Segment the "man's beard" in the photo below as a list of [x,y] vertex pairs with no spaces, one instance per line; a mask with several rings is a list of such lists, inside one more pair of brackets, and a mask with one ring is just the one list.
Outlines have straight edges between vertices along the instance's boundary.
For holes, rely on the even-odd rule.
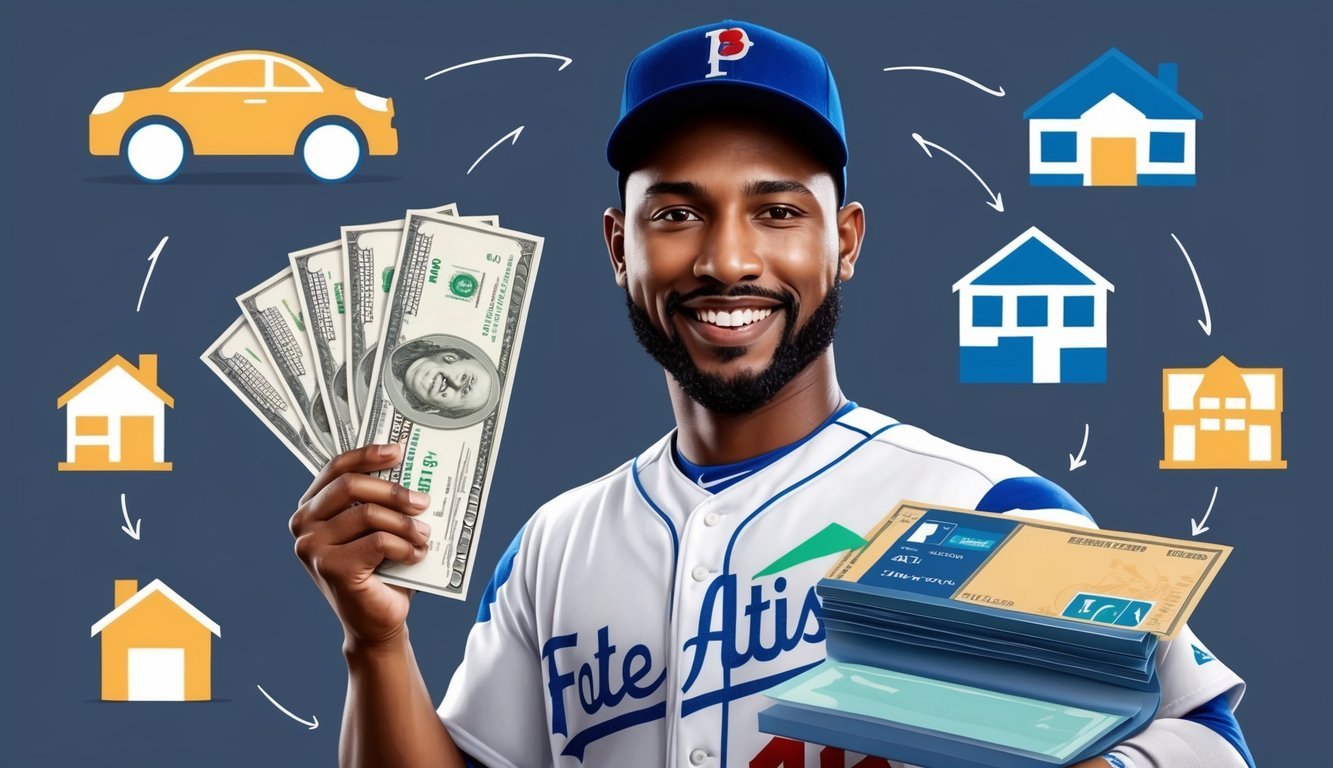
[[[800,308],[791,294],[742,285],[725,292],[703,289],[683,295],[673,292],[667,297],[666,310],[670,337],[655,327],[646,311],[637,305],[626,290],[626,298],[631,325],[640,344],[675,380],[690,398],[711,411],[732,414],[751,412],[766,404],[794,378],[829,347],[834,338],[840,310],[840,284],[836,281],[803,328],[793,334],[795,322]],[[697,367],[671,323],[672,315],[693,312],[680,303],[701,296],[760,296],[781,302],[786,318],[783,334],[769,365],[758,373],[748,372],[729,377],[704,372]],[[746,347],[713,347],[712,351],[720,361],[732,360],[745,354]]]

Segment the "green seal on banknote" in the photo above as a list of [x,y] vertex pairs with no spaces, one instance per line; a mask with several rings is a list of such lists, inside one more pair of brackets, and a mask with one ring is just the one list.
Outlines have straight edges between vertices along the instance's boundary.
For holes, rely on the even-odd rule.
[[449,286],[451,291],[455,296],[465,299],[470,298],[474,295],[478,288],[478,281],[473,275],[463,272],[459,272],[454,274],[450,280]]

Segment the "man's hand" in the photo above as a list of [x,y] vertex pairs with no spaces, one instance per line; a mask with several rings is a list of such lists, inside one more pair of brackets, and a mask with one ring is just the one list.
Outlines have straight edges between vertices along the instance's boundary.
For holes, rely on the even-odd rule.
[[368,648],[388,643],[403,634],[412,591],[382,583],[372,572],[386,559],[415,564],[425,556],[430,527],[413,517],[428,509],[429,496],[365,473],[392,467],[401,460],[401,447],[392,444],[367,446],[344,453],[329,462],[311,484],[289,522],[295,541],[295,552],[340,619],[349,645]]

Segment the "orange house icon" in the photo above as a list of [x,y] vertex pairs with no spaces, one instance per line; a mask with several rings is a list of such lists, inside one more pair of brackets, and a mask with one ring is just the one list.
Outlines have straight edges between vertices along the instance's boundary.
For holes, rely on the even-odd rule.
[[205,701],[211,699],[211,638],[220,635],[220,627],[191,604],[157,579],[140,591],[135,580],[115,580],[115,608],[91,627],[91,636],[101,635],[102,677],[101,698],[107,701]]
[[1164,369],[1163,378],[1164,458],[1158,465],[1163,469],[1284,469],[1287,465],[1281,450],[1281,423],[1283,408],[1283,380],[1281,368],[1241,368],[1222,355],[1205,368]]
[[171,463],[164,461],[164,407],[174,407],[174,399],[157,385],[157,354],[141,354],[137,368],[119,355],[114,356],[61,396],[57,402],[58,408],[67,408],[67,437],[66,460],[58,464],[59,471],[88,470],[135,470],[166,471],[172,468]]

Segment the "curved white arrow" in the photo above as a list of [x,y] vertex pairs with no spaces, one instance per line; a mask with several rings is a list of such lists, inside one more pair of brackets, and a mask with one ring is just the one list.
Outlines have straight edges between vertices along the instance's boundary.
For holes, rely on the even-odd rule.
[[913,133],[912,138],[919,144],[929,157],[933,157],[930,151],[932,147],[939,150],[953,159],[969,171],[983,187],[992,200],[986,203],[998,212],[1003,212],[1002,195],[994,193],[991,189],[975,170],[953,153],[941,146],[926,140],[919,133]]
[[511,145],[516,145],[517,140],[525,126],[519,126],[518,128],[502,137],[493,144],[474,161],[467,171],[468,176],[476,166],[492,151],[498,147],[508,139],[512,139]]
[[953,77],[996,97],[1002,97],[1006,94],[1003,88],[991,89],[959,73],[944,69],[924,66],[897,66],[883,68],[884,72],[910,70],[936,73]]
[[307,726],[309,730],[315,730],[318,726],[318,721],[317,716],[312,715],[312,722],[303,720],[295,715],[277,702],[260,686],[257,685],[258,690],[277,708],[292,719]]
[[1185,257],[1193,277],[1202,305],[1204,315],[1204,319],[1197,321],[1207,336],[1211,334],[1211,317],[1207,300],[1197,271],[1188,253],[1179,239],[1173,232],[1171,236]]
[[130,521],[127,510],[125,493],[121,493],[120,498],[121,506],[125,524],[121,526],[125,533],[137,541],[140,540],[141,518],[132,523]]
[[562,62],[557,71],[561,71],[572,63],[572,59],[561,55],[545,53],[521,53],[503,55],[484,58],[457,64],[431,74],[423,78],[427,80],[460,69],[471,66],[499,61],[526,58],[546,58],[558,60]]
[[1085,430],[1082,444],[1077,459],[1073,454],[1069,454],[1070,466],[1069,471],[1073,471],[1078,468],[1086,465],[1087,461],[1083,459],[1084,453],[1087,446],[1089,435],[1089,424],[1085,423]]
[[1206,524],[1218,494],[1218,487],[1215,486],[1208,508],[1203,517],[1202,521],[1197,522],[1191,517],[1192,536],[1196,537],[1210,529]]
[[160,241],[148,259],[150,265],[143,283],[136,307],[136,314],[140,310],[146,289],[160,254],[168,240],[170,236],[164,236]]

